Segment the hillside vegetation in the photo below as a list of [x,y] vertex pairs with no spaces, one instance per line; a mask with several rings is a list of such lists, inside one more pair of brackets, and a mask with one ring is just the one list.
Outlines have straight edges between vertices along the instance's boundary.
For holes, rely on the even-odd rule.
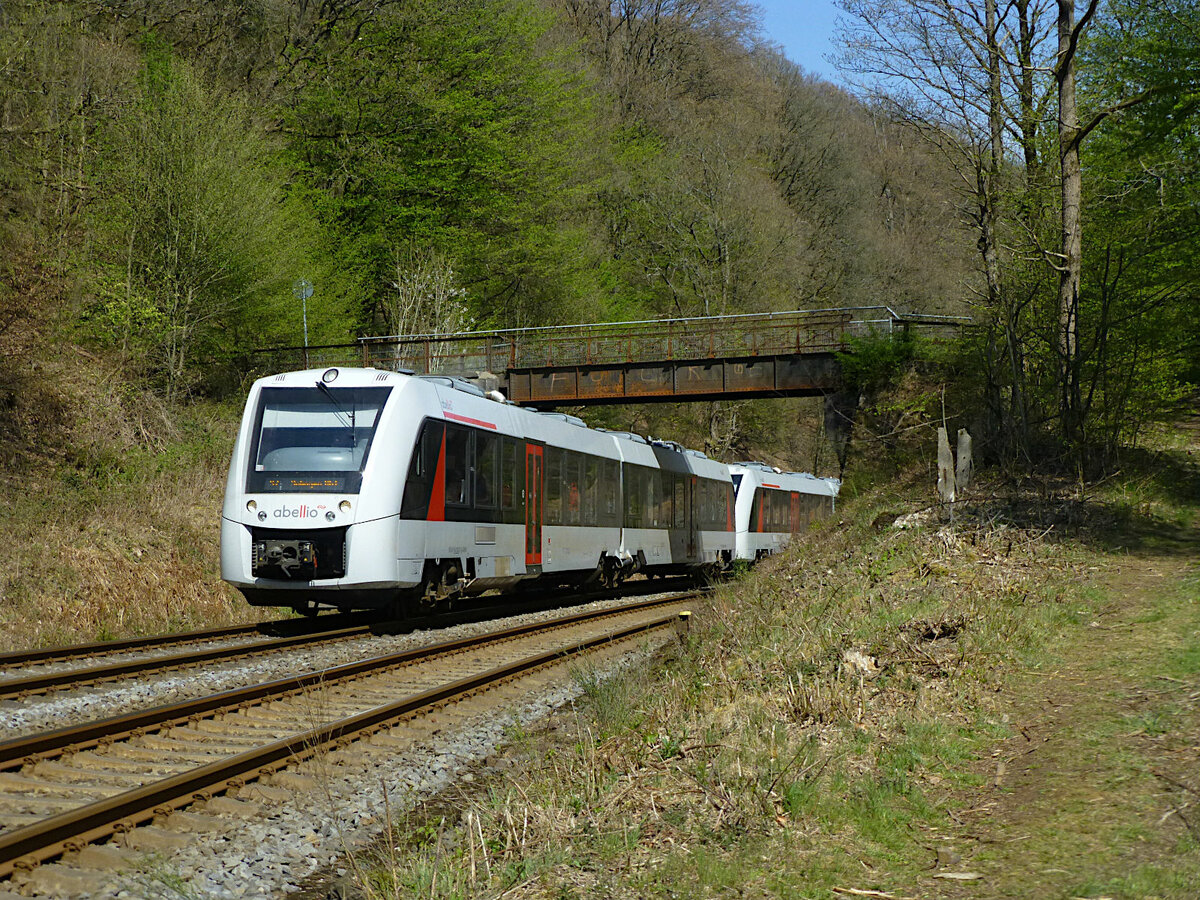
[[[1119,466],[1122,449],[1178,412],[1197,374],[1197,26],[1191,5],[1124,0],[1081,11],[1069,72],[1056,70],[1050,4],[1018,3],[977,21],[920,0],[845,0],[844,69],[858,78],[853,93],[806,74],[768,43],[752,5],[738,0],[353,0],[221,2],[190,0],[16,0],[0,6],[0,480],[13,500],[0,587],[8,643],[113,633],[228,615],[241,606],[217,583],[214,539],[222,466],[255,346],[300,343],[305,333],[294,281],[310,280],[306,335],[313,344],[371,334],[875,304],[933,313],[970,313],[981,324],[956,352],[865,343],[849,367],[860,452],[873,458],[905,439],[925,440],[932,417],[973,428],[979,457],[1020,475],[1035,463],[1089,477]],[[841,472],[844,455],[829,451],[819,404],[759,401],[625,409],[594,415],[595,422],[680,438],[721,458],[755,456],[786,467]],[[1057,236],[1077,184],[1087,238],[1078,257]],[[1079,132],[1056,131],[1063,84],[1075,90]]]

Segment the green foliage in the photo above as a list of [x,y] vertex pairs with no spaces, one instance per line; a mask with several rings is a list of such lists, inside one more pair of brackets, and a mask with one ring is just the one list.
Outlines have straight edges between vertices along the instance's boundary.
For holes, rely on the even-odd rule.
[[106,239],[102,250],[109,263],[93,280],[94,300],[87,309],[87,321],[94,326],[96,336],[139,356],[146,375],[170,396],[191,390],[211,367],[241,348],[239,344],[277,329],[272,302],[287,294],[290,253],[297,243],[298,230],[290,220],[278,176],[266,165],[271,151],[246,102],[210,88],[157,41],[147,38],[136,93],[137,103],[106,127],[94,172],[104,196],[93,210],[95,230]]
[[512,315],[537,315],[533,309],[512,309],[518,291],[529,304],[561,298],[554,286],[558,274],[572,270],[566,251],[573,236],[554,225],[577,192],[570,153],[573,129],[586,122],[587,109],[577,83],[544,48],[549,19],[540,7],[526,0],[427,1],[383,10],[368,21],[351,23],[334,34],[325,59],[296,67],[297,90],[286,116],[297,166],[312,189],[318,215],[336,237],[337,255],[361,286],[365,327],[374,324],[375,303],[393,279],[397,249],[413,246],[438,251],[463,272],[480,320],[513,325]]
[[1093,107],[1113,106],[1130,96],[1140,100],[1107,121],[1085,147],[1085,162],[1092,177],[1087,202],[1093,229],[1085,264],[1086,305],[1081,313],[1087,340],[1082,372],[1091,414],[1091,442],[1112,459],[1121,445],[1135,442],[1149,422],[1171,418],[1200,377],[1200,241],[1194,239],[1200,228],[1200,11],[1192,3],[1124,0],[1115,4],[1087,49],[1087,61],[1095,75],[1087,81]]
[[894,383],[899,375],[916,358],[917,346],[915,338],[905,329],[897,334],[874,334],[851,338],[849,350],[835,354],[848,389],[861,393],[874,393],[886,385]]

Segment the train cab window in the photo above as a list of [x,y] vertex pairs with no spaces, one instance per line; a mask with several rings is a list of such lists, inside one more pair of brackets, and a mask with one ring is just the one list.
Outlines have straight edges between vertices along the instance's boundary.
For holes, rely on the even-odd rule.
[[445,503],[449,506],[467,507],[471,503],[470,480],[470,463],[474,434],[469,429],[452,425],[448,425],[446,431]]
[[547,446],[545,450],[546,470],[545,483],[544,520],[546,525],[559,525],[563,523],[563,507],[562,500],[564,451],[558,448]]
[[501,480],[502,484],[500,500],[502,509],[509,510],[517,508],[519,496],[519,481],[517,475],[517,443],[510,439],[505,439],[502,444],[501,453]]
[[500,482],[498,457],[500,440],[498,436],[487,433],[476,433],[475,438],[475,462],[474,471],[475,499],[474,504],[476,508],[491,509],[496,508],[496,493]]
[[320,382],[316,387],[270,387],[261,390],[252,436],[246,484],[248,492],[315,492],[358,493],[375,432],[391,388],[331,388]]

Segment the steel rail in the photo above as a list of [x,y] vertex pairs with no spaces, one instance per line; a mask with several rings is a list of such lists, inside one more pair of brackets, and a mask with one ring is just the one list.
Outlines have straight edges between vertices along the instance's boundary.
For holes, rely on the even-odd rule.
[[360,625],[347,628],[265,640],[260,642],[146,658],[86,668],[50,673],[41,673],[20,678],[0,681],[0,698],[23,697],[66,685],[83,686],[116,679],[132,674],[143,674],[254,655],[303,645],[348,640],[371,632],[371,625]]
[[0,653],[0,667],[13,667],[92,656],[97,656],[130,650],[144,649],[159,646],[164,647],[259,633],[267,634],[274,628],[285,629],[291,627],[303,630],[310,623],[325,619],[343,619],[357,617],[335,614],[313,619],[283,619],[253,624],[121,639],[25,650]]
[[437,643],[263,683],[229,690],[212,695],[12,739],[0,743],[0,772],[71,752],[77,752],[133,734],[157,730],[215,714],[220,711],[255,705],[269,699],[295,693],[316,685],[338,683],[424,659],[459,652],[486,644],[523,636],[538,631],[568,626],[607,616],[640,611],[693,598],[699,592],[690,591],[605,609],[582,612],[541,622],[527,623],[498,631]]
[[[0,878],[10,876],[17,868],[30,867],[120,831],[126,830],[167,812],[224,791],[310,757],[320,750],[362,734],[369,734],[402,717],[478,691],[492,684],[513,678],[583,652],[678,623],[680,616],[670,615],[541,653],[433,688],[388,704],[269,744],[46,819],[0,836]],[[619,611],[608,610],[600,615],[616,615]]]

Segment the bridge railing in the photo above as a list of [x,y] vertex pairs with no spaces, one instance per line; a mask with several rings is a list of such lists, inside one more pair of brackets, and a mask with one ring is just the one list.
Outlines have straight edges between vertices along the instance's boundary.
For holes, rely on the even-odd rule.
[[872,334],[888,335],[905,326],[937,331],[966,325],[965,318],[900,315],[887,306],[876,306],[573,325],[468,332],[446,335],[430,334],[360,338],[355,344],[278,348],[260,351],[278,371],[285,368],[357,365],[427,374],[457,374],[575,366],[604,365],[659,360],[704,360],[825,352],[846,349],[851,339]]

